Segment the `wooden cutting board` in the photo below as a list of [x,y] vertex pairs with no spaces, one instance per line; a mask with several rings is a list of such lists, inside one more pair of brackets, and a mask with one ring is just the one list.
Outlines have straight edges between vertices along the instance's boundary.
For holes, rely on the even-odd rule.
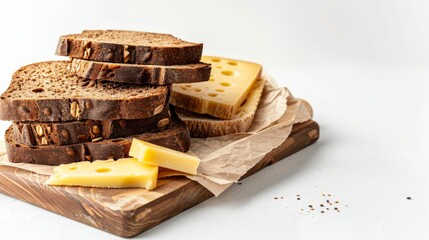
[[[0,192],[35,205],[80,222],[123,237],[131,237],[147,230],[213,196],[210,192],[199,184],[184,177],[174,177],[166,179],[160,179],[158,187],[153,191],[147,191],[143,189],[101,189],[82,187],[53,187],[43,184],[49,177],[13,167],[0,166]],[[256,166],[249,170],[243,178],[247,177],[267,166],[273,164],[317,141],[319,137],[319,127],[317,123],[312,121],[294,125],[291,135],[284,143],[266,155]]]

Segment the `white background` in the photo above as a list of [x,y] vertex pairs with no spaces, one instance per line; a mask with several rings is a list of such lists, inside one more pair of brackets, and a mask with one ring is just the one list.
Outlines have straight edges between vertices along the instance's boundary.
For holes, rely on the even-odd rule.
[[[171,33],[186,40],[204,43],[204,54],[216,55],[258,62],[282,85],[288,86],[295,96],[307,99],[314,106],[315,120],[321,124],[321,138],[318,143],[283,161],[268,168],[232,187],[219,197],[211,199],[138,236],[147,239],[284,239],[429,239],[429,209],[429,149],[429,96],[429,1],[371,0],[347,0],[223,1],[10,1],[0,7],[1,36],[0,41],[0,91],[5,90],[13,72],[20,66],[39,61],[62,58],[53,56],[59,35],[79,32],[84,29],[125,29]],[[0,235],[2,239],[23,239],[35,237],[46,239],[117,239],[114,236],[0,194]],[[322,214],[319,205],[327,199],[338,200],[340,212],[329,210]],[[4,132],[9,123],[0,122],[0,131]],[[314,205],[316,210],[308,212],[308,205]],[[302,200],[295,199],[298,193]],[[321,196],[330,193],[331,197]]]

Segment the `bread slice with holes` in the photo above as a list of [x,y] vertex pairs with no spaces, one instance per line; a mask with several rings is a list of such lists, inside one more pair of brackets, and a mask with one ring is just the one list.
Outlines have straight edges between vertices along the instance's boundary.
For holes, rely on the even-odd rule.
[[167,104],[170,86],[141,86],[137,85],[84,79],[69,73],[68,67],[69,61],[50,61],[32,64],[23,67],[14,73],[9,87],[0,97],[0,119],[15,121],[35,121],[48,122],[69,121],[85,119],[100,120],[135,119],[140,119],[150,117],[161,112]]
[[260,78],[262,66],[258,64],[249,62],[219,57],[203,56],[201,62],[212,63],[212,70],[210,80],[206,82],[183,84],[177,84],[173,85],[173,89],[171,94],[170,103],[176,106],[189,111],[202,114],[207,114],[220,119],[230,119],[234,118],[240,106],[246,98],[254,82]]
[[199,63],[202,54],[203,44],[184,41],[168,34],[131,31],[111,30],[86,30],[79,34],[64,35],[60,37],[56,52],[57,55],[66,56],[82,59],[105,62],[155,65],[178,65],[195,63]]
[[190,133],[192,137],[213,137],[237,133],[246,132],[249,128],[253,120],[264,88],[265,80],[262,77],[255,82],[244,103],[239,108],[237,113],[230,120],[219,119],[206,115],[190,112],[176,107],[176,111],[179,117],[186,123],[189,128]]
[[94,80],[101,80],[138,84],[166,85],[176,83],[186,83],[208,81],[210,76],[211,69],[210,64],[204,63],[200,63],[181,65],[166,66],[160,65],[146,65],[134,64],[110,63],[77,59],[73,58],[70,67],[70,71],[81,77]]
[[12,124],[14,136],[16,142],[30,146],[51,145],[67,145],[85,142],[95,142],[107,139],[122,137],[150,132],[157,132],[162,130],[170,123],[170,112],[167,106],[162,112],[151,117],[142,119],[101,120],[87,120],[60,122],[18,122]]
[[153,133],[148,133],[133,135],[127,137],[104,140],[96,142],[89,142],[60,146],[53,145],[47,146],[39,146],[33,147],[21,144],[17,142],[14,136],[12,126],[7,130],[5,135],[6,139],[6,150],[10,161],[17,163],[27,163],[51,165],[56,165],[82,161],[116,159],[128,157],[128,153],[130,149],[132,140],[134,138],[146,141],[175,150],[185,152],[189,150],[190,144],[190,138],[188,129],[184,123],[173,114],[172,120],[168,126],[161,131]]

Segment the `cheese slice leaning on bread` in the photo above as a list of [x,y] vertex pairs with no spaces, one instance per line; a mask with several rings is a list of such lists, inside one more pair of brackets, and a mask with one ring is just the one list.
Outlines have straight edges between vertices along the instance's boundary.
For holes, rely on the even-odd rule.
[[261,75],[262,66],[255,63],[225,58],[208,56],[203,56],[201,61],[212,64],[212,69],[209,81],[196,83],[184,84],[175,84],[171,93],[170,102],[173,105],[192,112],[203,114],[207,114],[220,119],[232,119],[237,113],[239,108],[245,100],[255,81],[259,79]]

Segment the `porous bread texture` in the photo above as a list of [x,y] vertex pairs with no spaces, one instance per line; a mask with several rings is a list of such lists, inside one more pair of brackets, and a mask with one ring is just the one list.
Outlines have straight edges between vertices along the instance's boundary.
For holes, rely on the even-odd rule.
[[70,38],[81,40],[91,41],[98,42],[115,43],[119,43],[129,45],[154,46],[168,46],[172,47],[191,46],[195,45],[195,43],[184,41],[170,34],[157,33],[147,32],[131,31],[123,30],[85,30],[80,34],[75,34],[65,35]]

